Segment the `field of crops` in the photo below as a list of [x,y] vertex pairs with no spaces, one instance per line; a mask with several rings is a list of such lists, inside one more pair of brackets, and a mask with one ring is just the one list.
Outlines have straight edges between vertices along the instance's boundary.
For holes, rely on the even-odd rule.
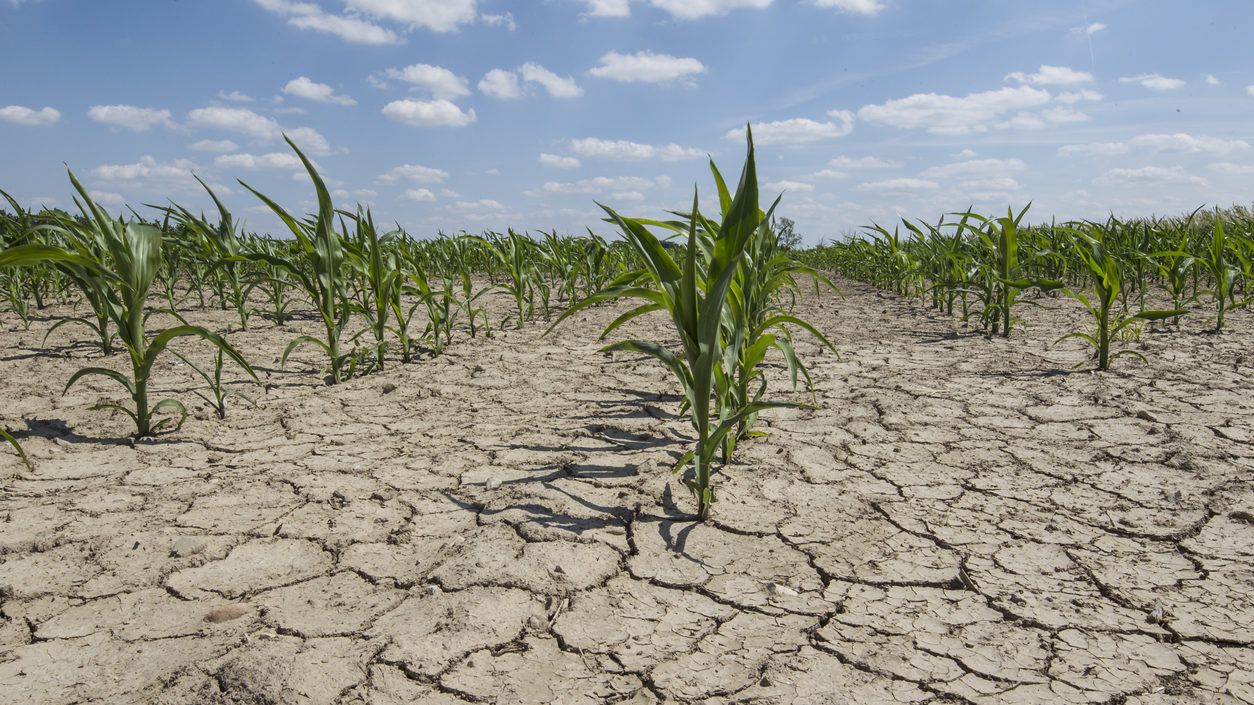
[[313,164],[302,155],[319,210],[299,215],[253,190],[289,230],[269,237],[242,232],[225,205],[208,216],[176,205],[118,219],[69,176],[80,212],[26,212],[11,198],[0,222],[0,526],[0,700],[18,703],[797,703],[1254,703],[1254,313],[1254,216],[1242,209],[1204,210],[1176,218],[1033,224],[1030,208],[873,227],[857,239],[795,251],[779,241],[772,194],[760,193],[751,142],[743,170],[679,212],[606,213],[605,237],[492,233],[419,239],[333,201]]

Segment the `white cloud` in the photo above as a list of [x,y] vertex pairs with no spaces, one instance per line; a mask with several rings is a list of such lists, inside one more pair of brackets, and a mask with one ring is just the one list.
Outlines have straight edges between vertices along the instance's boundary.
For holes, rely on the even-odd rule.
[[812,174],[811,176],[815,178],[847,179],[850,177],[847,173],[829,169],[823,169]]
[[408,189],[401,196],[406,200],[417,202],[434,202],[436,199],[436,195],[426,188],[421,188],[417,189]]
[[97,190],[90,190],[89,195],[92,200],[100,204],[118,206],[125,204],[125,198],[120,194],[113,192]]
[[1205,74],[1204,79],[1206,84],[1212,86],[1217,86],[1221,85],[1221,81],[1212,74]]
[[122,127],[137,132],[145,132],[157,125],[172,127],[174,124],[169,110],[142,107],[127,105],[97,105],[91,107],[87,113],[89,118],[100,123],[118,127]]
[[1211,169],[1220,173],[1232,175],[1249,176],[1254,175],[1254,165],[1244,165],[1227,162],[1220,162],[1209,165]]
[[605,140],[594,138],[582,138],[570,141],[570,148],[574,153],[585,157],[627,161],[643,161],[657,158],[666,161],[676,161],[693,158],[701,158],[705,156],[704,151],[672,143],[658,146],[622,140]]
[[1104,96],[1099,92],[1089,89],[1080,89],[1082,90],[1061,93],[1056,96],[1056,101],[1065,105],[1071,105],[1082,102],[1097,102],[1103,100]]
[[630,0],[583,0],[584,5],[587,7],[587,13],[592,16],[605,17],[628,17],[630,14]]
[[880,181],[864,183],[857,187],[857,191],[874,192],[910,191],[925,190],[934,190],[939,188],[939,184],[929,180],[904,177]]
[[767,182],[762,184],[763,189],[769,192],[780,192],[784,191],[803,192],[812,192],[816,188],[811,184],[794,180],[779,180],[781,181]]
[[1097,143],[1066,145],[1059,148],[1058,152],[1060,156],[1113,156],[1125,154],[1129,151],[1129,147],[1126,143],[1118,142],[1107,142],[1103,143]]
[[676,18],[690,20],[715,15],[723,15],[734,9],[743,8],[764,8],[771,5],[772,0],[651,0],[651,4],[669,13]]
[[476,16],[476,0],[346,0],[346,4],[349,9],[369,15],[376,18],[390,20],[410,26],[422,27],[438,32],[448,32],[456,30],[460,25],[473,22]]
[[1147,184],[1183,184],[1205,186],[1207,182],[1202,178],[1188,173],[1181,167],[1168,167],[1148,166],[1134,169],[1128,168],[1119,168],[1111,170],[1094,181],[1098,183],[1146,185]]
[[1007,75],[1004,80],[1013,80],[1019,83],[1037,86],[1071,86],[1093,82],[1094,78],[1092,74],[1065,67],[1045,65],[1041,65],[1036,73],[1027,74],[1023,72],[1015,72]]
[[103,181],[128,183],[141,182],[149,180],[173,181],[190,180],[193,172],[199,167],[190,160],[180,159],[164,163],[151,156],[142,156],[138,162],[130,164],[107,164],[98,166],[92,170],[93,177]]
[[54,124],[60,120],[62,114],[57,110],[50,107],[45,107],[39,110],[35,110],[24,106],[11,105],[4,107],[0,107],[0,121],[8,122],[28,126],[44,126]]
[[503,27],[511,32],[516,31],[517,27],[513,14],[507,11],[501,14],[485,14],[481,15],[481,20],[487,25],[497,27],[495,26]]
[[1120,83],[1136,83],[1148,89],[1158,91],[1167,91],[1180,89],[1187,85],[1185,81],[1181,79],[1166,77],[1156,73],[1151,74],[1142,74],[1135,76],[1118,78]]
[[332,86],[314,81],[304,76],[300,76],[286,83],[282,93],[319,102],[348,106],[356,105],[356,101],[352,98],[344,95],[336,94]]
[[189,149],[196,151],[211,152],[229,152],[234,151],[239,148],[236,143],[230,140],[211,140],[205,139],[189,145]]
[[839,169],[879,169],[896,168],[902,165],[898,162],[885,160],[871,156],[857,158],[853,158],[845,156],[840,156],[828,161],[829,166]]
[[1246,141],[1238,139],[1225,139],[1207,136],[1195,136],[1186,133],[1148,134],[1136,136],[1125,142],[1114,142],[1066,145],[1058,149],[1061,156],[1108,156],[1128,154],[1133,151],[1170,152],[1191,154],[1204,153],[1220,156],[1226,156],[1237,151],[1248,149],[1250,145]]
[[498,201],[490,199],[480,199],[473,201],[459,201],[455,202],[448,207],[450,210],[461,211],[480,211],[484,210],[497,211],[505,210],[507,207]]
[[885,9],[886,5],[884,0],[815,0],[815,4],[820,7],[834,8],[842,12],[851,14],[874,15]]
[[611,50],[600,58],[599,65],[588,71],[590,75],[622,82],[668,83],[683,79],[689,79],[706,71],[705,66],[695,58],[683,58],[670,55],[643,51],[632,54],[624,54]]
[[291,0],[255,0],[256,3],[265,9],[285,17],[289,25],[302,29],[307,29],[329,33],[351,43],[374,45],[398,44],[402,42],[401,37],[393,31],[357,17],[327,14],[320,6],[310,2],[295,2]]
[[541,65],[529,62],[522,65],[519,70],[523,80],[540,85],[554,98],[570,98],[582,96],[583,91],[576,83],[573,78],[559,76]]
[[216,158],[214,163],[218,168],[229,169],[261,170],[266,169],[303,171],[303,164],[294,153],[284,152],[274,152],[257,155],[246,153],[223,155]]
[[259,114],[249,109],[233,107],[219,107],[215,106],[191,110],[188,115],[188,123],[191,127],[214,129],[248,135],[255,138],[268,140],[278,138],[282,132],[280,125],[273,119]]
[[434,98],[450,100],[466,96],[470,94],[467,80],[446,68],[427,64],[414,64],[401,69],[389,69],[384,72],[388,77],[405,82],[414,87],[428,90]]
[[237,90],[233,90],[230,92],[220,91],[216,94],[219,99],[231,102],[249,103],[254,102],[253,98]]
[[[959,182],[956,187],[962,192],[968,194],[974,193],[983,196],[1017,191],[1021,186],[1014,178],[1006,176],[970,179]],[[989,198],[981,198],[977,200],[993,200]]]
[[[775,144],[794,145],[842,137],[849,134],[853,128],[854,115],[851,111],[829,111],[828,115],[835,121],[821,122],[805,118],[796,118],[782,121],[758,123],[752,126],[755,144],[762,146]],[[725,139],[736,141],[746,140],[745,128],[736,128],[725,133]]]
[[401,100],[388,103],[382,110],[383,115],[395,121],[418,127],[446,126],[451,127],[464,127],[475,122],[477,118],[475,111],[471,109],[464,111],[456,105],[448,100],[439,99],[430,101]]
[[503,69],[492,69],[485,74],[478,84],[478,88],[483,94],[503,100],[515,100],[523,97],[517,74]]
[[920,173],[921,177],[934,180],[959,180],[963,179],[1003,177],[1008,175],[1025,171],[1028,167],[1021,159],[973,159],[929,168]]
[[546,182],[540,191],[530,191],[525,194],[531,196],[549,194],[596,194],[609,193],[617,191],[642,191],[660,187],[665,188],[671,186],[671,179],[666,176],[649,179],[644,177],[628,176],[618,177],[598,177],[572,182]]
[[313,128],[307,127],[300,127],[286,130],[287,136],[303,151],[310,154],[321,155],[329,154],[331,150],[329,143],[323,135]]
[[402,164],[379,176],[377,180],[382,183],[395,183],[401,181],[411,181],[421,183],[442,183],[448,176],[448,172],[444,170],[420,165],[408,164]]
[[1248,149],[1250,145],[1246,141],[1238,139],[1230,140],[1207,136],[1195,136],[1185,133],[1175,133],[1173,134],[1148,134],[1135,137],[1128,142],[1132,147],[1138,149],[1149,149],[1161,152],[1204,153],[1225,156],[1233,152]]
[[497,168],[491,168],[482,172],[486,175],[495,176],[500,176],[502,172]]
[[960,135],[986,131],[1010,112],[1040,106],[1050,102],[1051,96],[1047,91],[1029,86],[1019,86],[971,94],[961,97],[932,93],[917,94],[876,105],[863,106],[857,113],[858,117],[869,122],[906,129],[923,129],[934,134]]
[[1250,85],[1246,87],[1246,89],[1247,95],[1254,96],[1254,85]]
[[539,154],[539,164],[565,169],[571,169],[580,167],[581,163],[577,158],[546,153]]
[[1106,25],[1102,23],[1092,23],[1087,25],[1071,28],[1071,33],[1077,36],[1086,38],[1091,37],[1101,31],[1107,29]]

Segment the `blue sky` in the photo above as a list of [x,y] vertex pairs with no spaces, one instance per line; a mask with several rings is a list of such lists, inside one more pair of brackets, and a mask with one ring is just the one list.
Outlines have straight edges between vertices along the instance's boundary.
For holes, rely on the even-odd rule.
[[370,203],[378,220],[399,222],[416,235],[489,228],[604,232],[594,200],[642,217],[689,205],[694,182],[713,205],[706,154],[731,173],[740,169],[745,122],[754,124],[762,179],[810,243],[903,215],[928,218],[971,205],[989,212],[1034,201],[1033,219],[1176,213],[1204,204],[1251,203],[1254,177],[1254,53],[1248,41],[1254,3],[1146,0],[404,0],[0,0],[0,61],[7,68],[0,109],[0,186],[28,204],[71,205],[65,162],[109,207],[176,200],[193,207],[209,206],[190,174],[212,183],[252,230],[268,231],[277,225],[235,179],[240,178],[297,211],[311,207],[311,190],[279,136],[284,130],[315,158],[341,206]]

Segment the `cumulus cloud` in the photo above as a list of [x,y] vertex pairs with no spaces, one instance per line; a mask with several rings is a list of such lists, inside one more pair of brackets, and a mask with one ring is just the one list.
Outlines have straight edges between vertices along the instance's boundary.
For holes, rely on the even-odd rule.
[[671,179],[666,176],[659,177],[652,179],[634,176],[621,176],[619,177],[598,177],[571,182],[558,182],[554,181],[546,182],[540,191],[529,191],[525,194],[531,196],[549,194],[597,194],[610,193],[618,191],[643,191],[655,188],[668,188],[671,184]]
[[476,0],[346,0],[347,8],[378,19],[389,20],[409,26],[426,28],[438,32],[448,32],[456,30],[461,25],[475,21],[476,13]]
[[337,94],[330,85],[316,82],[305,76],[300,76],[286,83],[282,93],[314,101],[345,106],[357,105],[353,98],[343,95]]
[[318,31],[332,34],[350,43],[373,45],[399,44],[403,41],[397,33],[376,24],[355,16],[336,15],[325,12],[319,5],[309,2],[297,2],[290,0],[254,0],[258,5],[271,12],[287,18],[287,24],[297,28]]
[[1120,168],[1112,169],[1094,181],[1103,184],[1130,184],[1134,185],[1157,184],[1171,184],[1204,186],[1208,183],[1201,177],[1190,174],[1181,167],[1167,167],[1147,166],[1139,168]]
[[1118,78],[1120,83],[1135,83],[1140,85],[1145,88],[1156,91],[1167,91],[1176,90],[1184,87],[1188,84],[1181,79],[1166,77],[1155,73]]
[[415,88],[428,90],[434,98],[450,100],[469,95],[470,91],[466,79],[443,67],[420,63],[397,69],[388,69],[383,73],[390,78],[404,82]]
[[170,127],[174,126],[169,110],[125,105],[95,105],[88,110],[88,117],[94,121],[104,124],[129,129],[136,132],[146,132],[154,126],[161,126]]
[[481,20],[487,25],[497,27],[502,27],[511,32],[516,31],[517,27],[514,17],[511,12],[505,12],[501,14],[485,14],[481,16]]
[[62,114],[57,110],[48,106],[38,110],[27,107],[16,105],[0,107],[0,121],[8,122],[26,126],[44,126],[54,124],[60,120]]
[[630,14],[630,0],[583,0],[588,15],[602,17],[628,17]]
[[692,20],[714,15],[723,15],[735,9],[744,8],[764,8],[771,5],[772,0],[651,0],[651,4],[667,12],[677,19]]
[[689,79],[706,71],[706,67],[697,59],[677,57],[671,55],[644,51],[631,54],[624,54],[612,50],[600,58],[599,65],[588,72],[593,76],[622,82],[669,83],[684,79]]
[[[775,144],[790,145],[803,144],[847,136],[853,129],[854,115],[851,111],[833,110],[827,115],[834,120],[821,122],[805,118],[797,118],[773,122],[764,122],[753,125],[754,143],[762,146]],[[734,141],[743,141],[747,138],[744,127],[727,131],[724,138]]]
[[485,74],[478,84],[479,91],[486,95],[503,100],[516,100],[522,97],[521,87],[516,73],[502,69],[492,69]]
[[221,91],[217,92],[217,97],[222,100],[230,102],[250,103],[255,101],[253,98],[237,90],[233,90],[229,92]]
[[275,152],[257,155],[244,153],[218,156],[215,160],[215,166],[225,169],[265,170],[280,170],[303,171],[303,164],[295,154],[288,152]]
[[213,106],[191,110],[188,114],[187,122],[191,127],[211,129],[238,133],[265,140],[275,139],[281,135],[283,129],[275,120],[246,108]]
[[1093,82],[1094,78],[1092,74],[1085,72],[1077,71],[1067,67],[1045,65],[1041,65],[1036,73],[1015,72],[1007,75],[1005,80],[1012,80],[1019,83],[1037,86],[1073,86]]
[[894,192],[907,191],[934,190],[939,188],[939,184],[933,181],[915,178],[904,177],[865,183],[858,186],[856,190],[866,192]]
[[872,156],[853,158],[845,156],[839,156],[829,161],[828,165],[835,168],[840,169],[858,170],[863,169],[881,169],[896,168],[901,166],[900,162],[890,161],[885,160]]
[[936,180],[987,179],[997,177],[1005,177],[1011,174],[1024,172],[1028,167],[1021,159],[1011,159],[974,159],[931,167],[921,172],[920,176],[926,179]]
[[473,123],[478,119],[474,109],[464,111],[455,104],[447,100],[438,99],[429,101],[401,100],[388,103],[382,110],[382,114],[392,120],[416,127],[464,127]]
[[594,138],[582,138],[570,141],[570,150],[583,157],[628,161],[641,161],[655,159],[666,161],[677,161],[687,159],[704,157],[706,152],[672,143],[664,145],[654,145],[638,143],[625,140],[606,140]]
[[448,177],[448,172],[441,169],[419,165],[409,164],[402,164],[379,176],[377,180],[382,183],[394,183],[402,181],[409,181],[421,183],[441,183]]
[[576,83],[573,78],[560,76],[547,69],[539,64],[529,62],[522,65],[519,70],[523,80],[540,85],[554,98],[570,98],[582,96],[583,91]]
[[556,155],[548,153],[541,153],[538,160],[540,164],[563,169],[571,169],[580,167],[581,163],[578,159],[573,157]]
[[763,189],[769,192],[781,192],[785,191],[802,192],[812,192],[816,188],[811,184],[794,180],[779,180],[781,181],[766,182],[762,184]]
[[848,14],[873,15],[877,14],[886,8],[885,0],[815,0],[815,4],[819,7],[833,8]]
[[401,196],[406,200],[417,202],[434,202],[436,198],[435,194],[428,189],[423,188],[417,189],[407,189]]
[[204,139],[188,145],[189,149],[196,151],[211,152],[231,152],[238,149],[238,145],[234,142],[228,139],[222,140],[214,140]]
[[582,96],[583,90],[573,78],[560,76],[537,63],[528,62],[520,66],[516,70],[492,69],[478,83],[479,90],[486,95],[504,100],[514,100],[522,98],[524,94],[522,82],[534,86],[538,86],[547,92],[553,98],[572,98]]
[[151,156],[142,156],[138,162],[127,164],[106,164],[95,167],[91,173],[96,179],[107,182],[128,184],[134,186],[143,182],[154,181],[166,182],[173,181],[190,181],[193,173],[198,167],[191,160],[179,159],[169,162],[161,162]]
[[1221,81],[1212,74],[1205,74],[1204,80],[1207,85],[1213,86],[1217,86],[1221,85]]
[[1219,156],[1225,156],[1237,151],[1248,149],[1249,143],[1240,139],[1226,139],[1208,136],[1195,136],[1185,133],[1159,134],[1160,133],[1139,135],[1124,142],[1112,142],[1066,145],[1057,150],[1061,156],[1111,156],[1127,154],[1135,151],[1168,152],[1191,154],[1204,153]]
[[969,94],[961,97],[932,93],[917,94],[883,103],[864,106],[857,113],[858,117],[872,123],[906,129],[923,129],[934,134],[959,135],[983,132],[1000,122],[1010,113],[1047,104],[1052,99],[1049,91],[1025,85]]

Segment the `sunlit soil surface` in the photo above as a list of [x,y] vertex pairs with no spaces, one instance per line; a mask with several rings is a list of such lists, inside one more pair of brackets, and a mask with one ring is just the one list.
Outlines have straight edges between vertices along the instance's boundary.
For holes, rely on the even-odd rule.
[[[325,388],[311,346],[282,369],[277,360],[290,338],[317,328],[309,319],[278,329],[262,318],[228,338],[254,362],[267,387],[244,389],[258,409],[236,399],[221,422],[189,393],[197,380],[171,356],[161,363],[155,386],[186,401],[194,414],[182,430],[131,445],[129,418],[90,407],[120,393],[108,379],[88,378],[62,397],[68,377],[81,365],[123,365],[122,355],[101,360],[71,326],[43,338],[63,309],[23,330],[11,314],[0,319],[0,420],[22,440],[37,466],[29,473],[8,451],[0,453],[0,699],[12,703],[660,703],[1250,703],[1254,701],[1254,388],[1250,380],[1254,317],[1233,313],[1230,333],[1207,335],[1204,313],[1141,337],[1151,368],[1123,358],[1108,375],[1070,369],[1087,354],[1072,342],[1050,344],[1083,320],[1072,302],[1049,299],[1021,308],[1024,324],[1011,340],[990,339],[916,304],[845,282],[846,299],[805,297],[803,310],[841,349],[840,359],[801,339],[818,387],[818,410],[767,414],[768,437],[744,444],[738,462],[718,476],[718,501],[710,523],[694,525],[687,491],[667,471],[690,437],[669,374],[649,358],[598,353],[597,332],[622,309],[595,308],[542,337],[544,323],[456,342],[445,355]],[[191,311],[190,320],[226,331],[231,313]],[[665,320],[640,320],[626,332],[654,336]],[[492,302],[495,321],[508,315],[506,299]],[[180,347],[207,363],[205,348]],[[782,369],[772,389],[788,390]]]

